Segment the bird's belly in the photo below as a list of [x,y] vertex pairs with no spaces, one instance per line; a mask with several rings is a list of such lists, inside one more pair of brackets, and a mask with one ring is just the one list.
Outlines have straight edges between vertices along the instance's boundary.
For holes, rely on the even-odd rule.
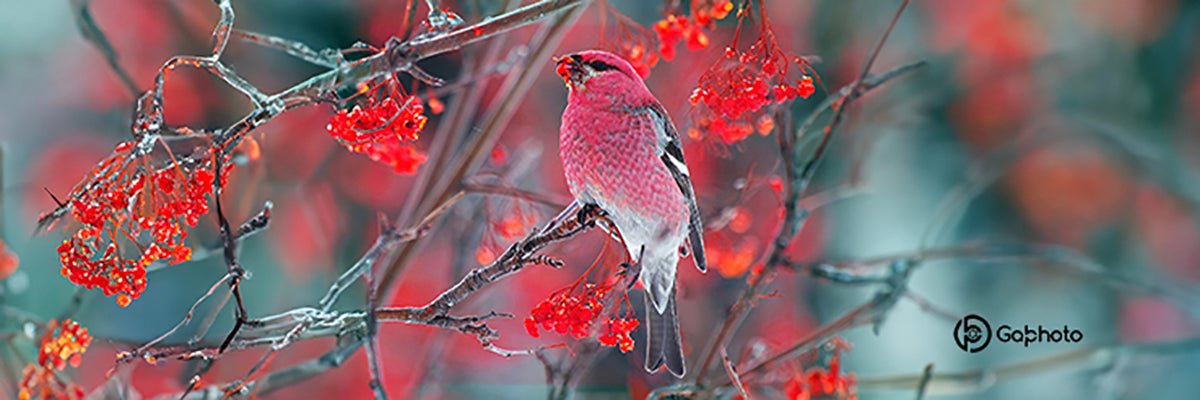
[[653,128],[636,124],[603,124],[604,118],[581,118],[569,110],[564,116],[564,124],[560,139],[560,155],[563,161],[564,173],[571,193],[581,202],[597,204],[607,212],[621,234],[632,257],[637,257],[636,253],[643,243],[657,242],[671,245],[654,247],[673,248],[681,245],[685,237],[688,208],[681,190],[655,150],[656,140],[652,134],[640,135],[636,132]]

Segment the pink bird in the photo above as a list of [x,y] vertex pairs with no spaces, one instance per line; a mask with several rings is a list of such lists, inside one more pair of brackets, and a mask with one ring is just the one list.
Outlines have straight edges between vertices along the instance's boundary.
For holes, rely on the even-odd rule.
[[664,365],[672,374],[682,377],[685,371],[675,306],[675,279],[679,257],[694,250],[696,267],[706,272],[700,216],[678,134],[669,116],[628,62],[611,53],[592,50],[557,58],[556,72],[563,77],[570,91],[560,130],[560,154],[569,188],[575,199],[571,207],[594,206],[606,211],[634,264],[640,267],[640,279],[646,290],[647,340],[646,371],[655,372]]

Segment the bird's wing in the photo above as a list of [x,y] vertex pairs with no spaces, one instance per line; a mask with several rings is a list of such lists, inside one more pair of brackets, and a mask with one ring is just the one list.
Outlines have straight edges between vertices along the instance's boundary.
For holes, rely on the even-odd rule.
[[689,223],[689,239],[697,268],[702,272],[706,272],[707,268],[703,242],[703,227],[688,169],[681,148],[681,141],[673,124],[662,105],[656,102],[648,107],[648,113],[657,136],[658,147],[661,158],[674,179],[687,202],[690,216]]

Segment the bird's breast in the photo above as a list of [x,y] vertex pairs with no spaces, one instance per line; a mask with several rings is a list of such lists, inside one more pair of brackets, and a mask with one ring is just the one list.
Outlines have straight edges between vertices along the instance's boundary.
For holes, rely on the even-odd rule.
[[560,136],[560,152],[567,181],[572,194],[579,199],[594,199],[605,211],[635,214],[661,223],[673,234],[677,225],[686,220],[688,211],[681,191],[658,155],[656,134],[652,122],[646,115],[576,107],[569,105],[564,112]]

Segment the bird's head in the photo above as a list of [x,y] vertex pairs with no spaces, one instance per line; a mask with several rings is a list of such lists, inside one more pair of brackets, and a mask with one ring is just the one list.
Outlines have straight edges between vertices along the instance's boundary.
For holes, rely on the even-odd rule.
[[608,52],[596,50],[590,50],[555,58],[556,73],[561,76],[568,87],[573,91],[595,88],[599,90],[634,90],[639,87],[644,89],[645,85],[636,71],[627,61],[616,55]]

